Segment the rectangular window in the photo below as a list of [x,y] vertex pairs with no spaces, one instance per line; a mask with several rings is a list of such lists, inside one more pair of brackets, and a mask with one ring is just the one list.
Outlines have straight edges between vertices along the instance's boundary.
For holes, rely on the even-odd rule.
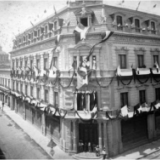
[[33,68],[33,60],[30,60],[30,67]]
[[40,99],[40,88],[37,88],[37,99]]
[[155,65],[156,61],[158,65],[159,63],[159,56],[157,55],[153,55],[153,62]]
[[57,57],[53,57],[53,66],[58,67],[58,58]]
[[18,81],[16,84],[16,90],[19,91],[18,85]]
[[36,61],[37,67],[40,71],[40,59],[37,59]]
[[155,90],[156,96],[156,100],[160,100],[160,88],[156,88]]
[[25,61],[25,69],[27,66],[28,61],[26,59]]
[[122,30],[123,28],[122,16],[118,16],[116,17],[117,19],[117,30]]
[[45,26],[45,34],[48,33],[48,28],[49,27]]
[[54,105],[58,107],[58,103],[59,105],[58,100],[58,92],[54,92]]
[[12,68],[14,69],[15,68],[15,64],[13,60],[12,62]]
[[138,55],[138,67],[140,68],[144,68],[144,55]]
[[8,86],[10,89],[10,80],[8,80]]
[[57,30],[57,21],[55,21],[54,24],[54,30]]
[[13,80],[13,92],[15,89],[15,82]]
[[23,61],[21,59],[20,64],[21,69],[23,65]]
[[44,68],[45,70],[48,69],[48,58],[44,58]]
[[140,104],[142,104],[146,102],[145,94],[145,90],[140,90],[139,93],[139,99],[140,97],[139,101],[140,99]]
[[23,92],[23,84],[21,84],[21,86],[20,91]]
[[28,87],[29,86],[25,85],[25,94],[28,95]]
[[125,93],[121,93],[121,107],[125,106],[126,104],[128,107],[128,92],[123,92]]
[[40,28],[38,31],[38,37],[40,37]]
[[120,68],[122,69],[126,69],[127,68],[126,55],[119,55],[119,60]]
[[155,22],[151,22],[151,32],[152,34],[156,34]]
[[80,23],[85,27],[89,26],[88,25],[88,18],[84,17],[86,18],[80,18]]
[[139,33],[140,31],[140,23],[139,19],[135,19],[135,31]]
[[30,90],[30,94],[33,98],[33,86],[31,86]]
[[45,102],[48,103],[49,101],[49,96],[48,91],[49,90],[45,89],[45,95],[44,99],[45,97]]

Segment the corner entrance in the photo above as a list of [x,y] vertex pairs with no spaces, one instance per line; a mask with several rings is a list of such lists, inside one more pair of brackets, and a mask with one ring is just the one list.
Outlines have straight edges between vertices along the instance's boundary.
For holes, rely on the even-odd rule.
[[96,123],[80,123],[79,126],[79,152],[94,152],[94,148],[98,145],[98,124]]

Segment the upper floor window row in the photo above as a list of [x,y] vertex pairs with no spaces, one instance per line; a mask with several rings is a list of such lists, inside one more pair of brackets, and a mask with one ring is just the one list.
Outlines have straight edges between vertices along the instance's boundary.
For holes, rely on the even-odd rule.
[[156,34],[157,28],[156,30],[156,25],[157,25],[155,21],[150,20],[146,21],[141,20],[140,18],[132,17],[128,19],[123,19],[125,18],[121,15],[117,14],[113,15],[111,15],[111,16],[113,20],[112,24],[117,27],[117,30],[124,30],[122,29],[127,28],[131,27],[129,28],[136,30],[134,31],[138,33],[142,32],[147,31],[151,33],[152,34]]
[[44,24],[43,25],[38,27],[27,33],[26,33],[20,37],[15,40],[14,42],[13,49],[17,48],[18,47],[22,47],[26,45],[29,45],[31,43],[38,42],[36,41],[42,40],[49,37],[56,35],[59,33],[59,29],[62,27],[63,23],[63,19],[59,18],[57,18],[52,22],[48,22]]

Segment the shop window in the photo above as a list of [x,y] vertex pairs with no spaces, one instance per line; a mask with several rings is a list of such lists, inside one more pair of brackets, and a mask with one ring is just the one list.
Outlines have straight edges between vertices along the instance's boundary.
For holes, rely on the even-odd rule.
[[45,97],[44,98],[46,99],[44,99],[47,104],[49,101],[49,96],[48,91],[49,90],[45,89]]
[[86,17],[84,18],[80,18],[80,23],[85,27],[89,26],[88,25],[88,18]]
[[135,19],[135,31],[139,33],[140,31],[140,20],[139,19]]
[[153,64],[157,63],[158,65],[159,63],[159,56],[157,55],[153,55]]
[[37,99],[40,99],[40,88],[37,88]]
[[140,104],[142,104],[146,102],[145,94],[145,90],[140,90],[139,93],[139,99],[140,97],[139,101],[140,99]]
[[156,31],[155,22],[151,22],[151,32],[152,34],[156,34]]
[[54,92],[54,104],[57,108],[58,106],[59,103],[58,102],[58,92]]
[[33,86],[31,86],[30,90],[30,94],[33,98]]
[[144,63],[144,55],[138,55],[138,68],[145,68]]
[[123,28],[122,16],[118,16],[116,17],[117,23],[117,30],[122,30]]
[[127,68],[126,55],[119,55],[119,64],[121,69],[126,69]]
[[125,93],[121,93],[121,107],[125,106],[126,104],[128,107],[128,92],[123,92]]
[[160,88],[156,88],[155,90],[156,100],[160,100]]

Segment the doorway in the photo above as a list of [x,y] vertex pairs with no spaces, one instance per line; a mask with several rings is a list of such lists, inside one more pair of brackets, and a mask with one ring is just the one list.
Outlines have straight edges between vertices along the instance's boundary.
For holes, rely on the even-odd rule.
[[79,126],[79,152],[94,152],[94,148],[98,145],[98,124],[96,123],[80,123]]

